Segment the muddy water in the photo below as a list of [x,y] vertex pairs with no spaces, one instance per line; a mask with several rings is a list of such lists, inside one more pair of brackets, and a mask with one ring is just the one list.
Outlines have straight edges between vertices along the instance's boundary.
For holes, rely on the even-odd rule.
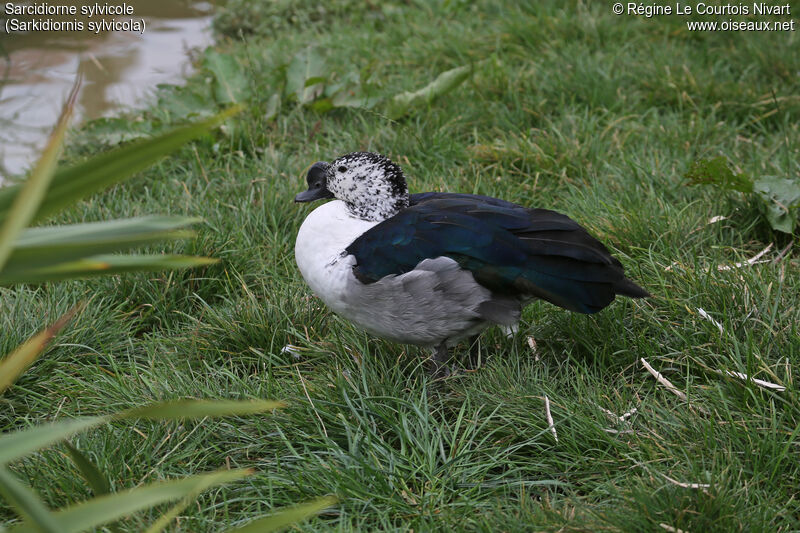
[[[0,185],[6,177],[24,173],[43,144],[59,113],[60,107],[78,72],[84,76],[76,113],[78,120],[99,117],[123,108],[140,105],[157,83],[176,83],[191,71],[191,55],[211,43],[210,16],[214,7],[212,3],[187,0],[142,0],[83,2],[68,0],[34,1],[12,0],[13,10],[26,9],[76,9],[76,14],[50,14],[9,12],[8,0],[0,1],[0,58]],[[121,15],[97,15],[97,5],[102,9],[106,5],[129,11]],[[108,25],[133,28],[107,30]]]

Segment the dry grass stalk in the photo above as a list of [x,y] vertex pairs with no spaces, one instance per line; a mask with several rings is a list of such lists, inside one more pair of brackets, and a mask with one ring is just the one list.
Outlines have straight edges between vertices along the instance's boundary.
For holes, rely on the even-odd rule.
[[549,427],[549,428],[553,435],[556,442],[558,442],[557,432],[555,428],[553,419],[551,414],[549,397],[544,396],[546,417]]
[[780,391],[785,391],[787,387],[778,384],[754,378],[751,377],[746,374],[738,372],[730,371],[724,372],[729,376],[738,378],[745,381],[750,381],[760,387],[773,390]]
[[664,523],[660,523],[659,526],[660,527],[665,530],[672,533],[688,533],[683,530],[669,525]]
[[717,268],[720,271],[725,271],[746,266],[750,266],[757,263],[765,263],[770,261],[768,260],[759,261],[759,259],[765,255],[773,247],[773,243],[770,243],[767,247],[751,258],[743,262],[736,263],[733,265],[718,265]]
[[693,483],[687,483],[678,481],[662,473],[661,475],[669,482],[675,485],[683,488],[696,489],[705,489],[710,488],[711,484]]
[[718,328],[721,334],[724,332],[722,324],[709,315],[705,310],[701,308],[696,308],[701,317],[705,318],[713,324]]
[[653,377],[655,377],[657,381],[669,390],[682,399],[688,401],[688,398],[686,394],[678,389],[667,379],[659,372],[654,369],[644,358],[640,358],[640,360],[643,365]]

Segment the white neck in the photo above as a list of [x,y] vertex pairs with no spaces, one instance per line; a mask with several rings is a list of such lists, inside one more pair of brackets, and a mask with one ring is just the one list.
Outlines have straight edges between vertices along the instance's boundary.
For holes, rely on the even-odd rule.
[[308,215],[298,231],[295,248],[295,255],[299,269],[313,291],[319,295],[326,292],[327,275],[325,271],[326,266],[337,261],[342,255],[346,247],[362,234],[376,225],[379,221],[369,221],[353,216],[343,201],[333,200],[317,208]]

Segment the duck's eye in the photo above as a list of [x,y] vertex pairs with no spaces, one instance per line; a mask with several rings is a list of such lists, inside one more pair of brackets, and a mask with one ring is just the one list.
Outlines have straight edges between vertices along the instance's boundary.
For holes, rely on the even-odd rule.
[[339,173],[343,173],[347,172],[347,167],[343,165],[342,165],[338,167],[337,170]]

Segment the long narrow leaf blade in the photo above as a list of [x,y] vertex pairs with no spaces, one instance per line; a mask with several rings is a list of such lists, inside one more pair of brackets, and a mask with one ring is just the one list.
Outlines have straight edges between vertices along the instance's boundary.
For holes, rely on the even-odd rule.
[[186,399],[158,403],[138,408],[127,410],[115,415],[115,419],[140,419],[161,420],[194,419],[207,417],[230,416],[240,416],[261,413],[286,406],[281,402],[266,400],[200,400]]
[[54,175],[57,161],[77,95],[79,85],[77,81],[63,107],[61,114],[42,154],[26,181],[19,186],[19,190],[14,199],[0,228],[0,270],[1,272],[11,254],[14,242],[21,231],[30,223],[41,206]]
[[16,380],[41,354],[52,339],[72,318],[81,306],[74,307],[45,329],[31,337],[7,356],[0,361],[0,394],[9,388]]
[[168,511],[163,514],[144,531],[144,533],[159,533],[169,526],[169,524],[179,516],[181,512],[189,506],[196,499],[196,495],[189,495],[173,506]]
[[54,422],[26,429],[5,433],[0,436],[0,465],[6,464],[80,432],[100,425],[110,420],[109,416],[100,416],[96,417],[88,417]]
[[[149,166],[187,142],[200,136],[242,110],[242,106],[235,106],[211,118],[172,130],[166,133],[152,138],[129,144],[94,157],[82,163],[57,171],[52,180],[51,186],[33,218],[39,220],[57,212],[70,204],[127,179]],[[19,186],[11,186],[0,189],[0,223],[8,216],[8,211],[19,191]]]
[[240,416],[261,413],[283,407],[283,402],[264,400],[193,400],[189,399],[161,402],[120,412],[114,415],[76,419],[63,422],[55,422],[29,429],[17,431],[0,436],[0,466],[84,430],[111,420],[138,419],[163,420],[192,419],[221,416]]
[[147,216],[76,224],[30,228],[21,234],[14,246],[21,249],[29,249],[58,244],[64,246],[91,244],[98,242],[107,242],[115,240],[125,240],[151,234],[160,234],[203,221],[198,217],[151,215]]
[[291,507],[261,519],[257,519],[239,528],[229,530],[228,533],[267,533],[280,530],[304,520],[319,513],[325,509],[332,506],[338,501],[336,497],[331,496],[327,496],[302,504]]
[[[197,475],[182,479],[159,482],[94,498],[53,513],[58,522],[60,532],[67,533],[89,530],[114,521],[159,504],[177,500],[193,493],[198,493],[211,487],[240,479],[250,474],[251,470],[240,469],[236,470],[226,470]],[[9,529],[9,533],[17,533],[38,531],[28,522]]]
[[56,264],[108,253],[125,251],[134,247],[150,244],[169,239],[180,239],[194,236],[194,232],[182,228],[202,220],[194,217],[148,216],[136,218],[70,225],[29,228],[22,232],[14,245],[14,249],[4,271],[6,275],[52,266]]
[[64,444],[73,463],[78,469],[91,488],[95,496],[99,496],[110,492],[110,486],[108,480],[94,463],[83,453],[67,440],[65,439]]
[[101,255],[54,265],[49,267],[20,272],[0,273],[0,286],[23,282],[28,283],[37,283],[49,281],[110,275],[142,271],[152,271],[189,268],[217,263],[219,259],[181,255],[121,255]]
[[36,524],[36,531],[50,533],[61,533],[61,529],[59,523],[44,503],[38,498],[34,492],[17,479],[13,475],[5,466],[0,466],[0,493],[11,505],[20,516],[26,519],[27,523]]

